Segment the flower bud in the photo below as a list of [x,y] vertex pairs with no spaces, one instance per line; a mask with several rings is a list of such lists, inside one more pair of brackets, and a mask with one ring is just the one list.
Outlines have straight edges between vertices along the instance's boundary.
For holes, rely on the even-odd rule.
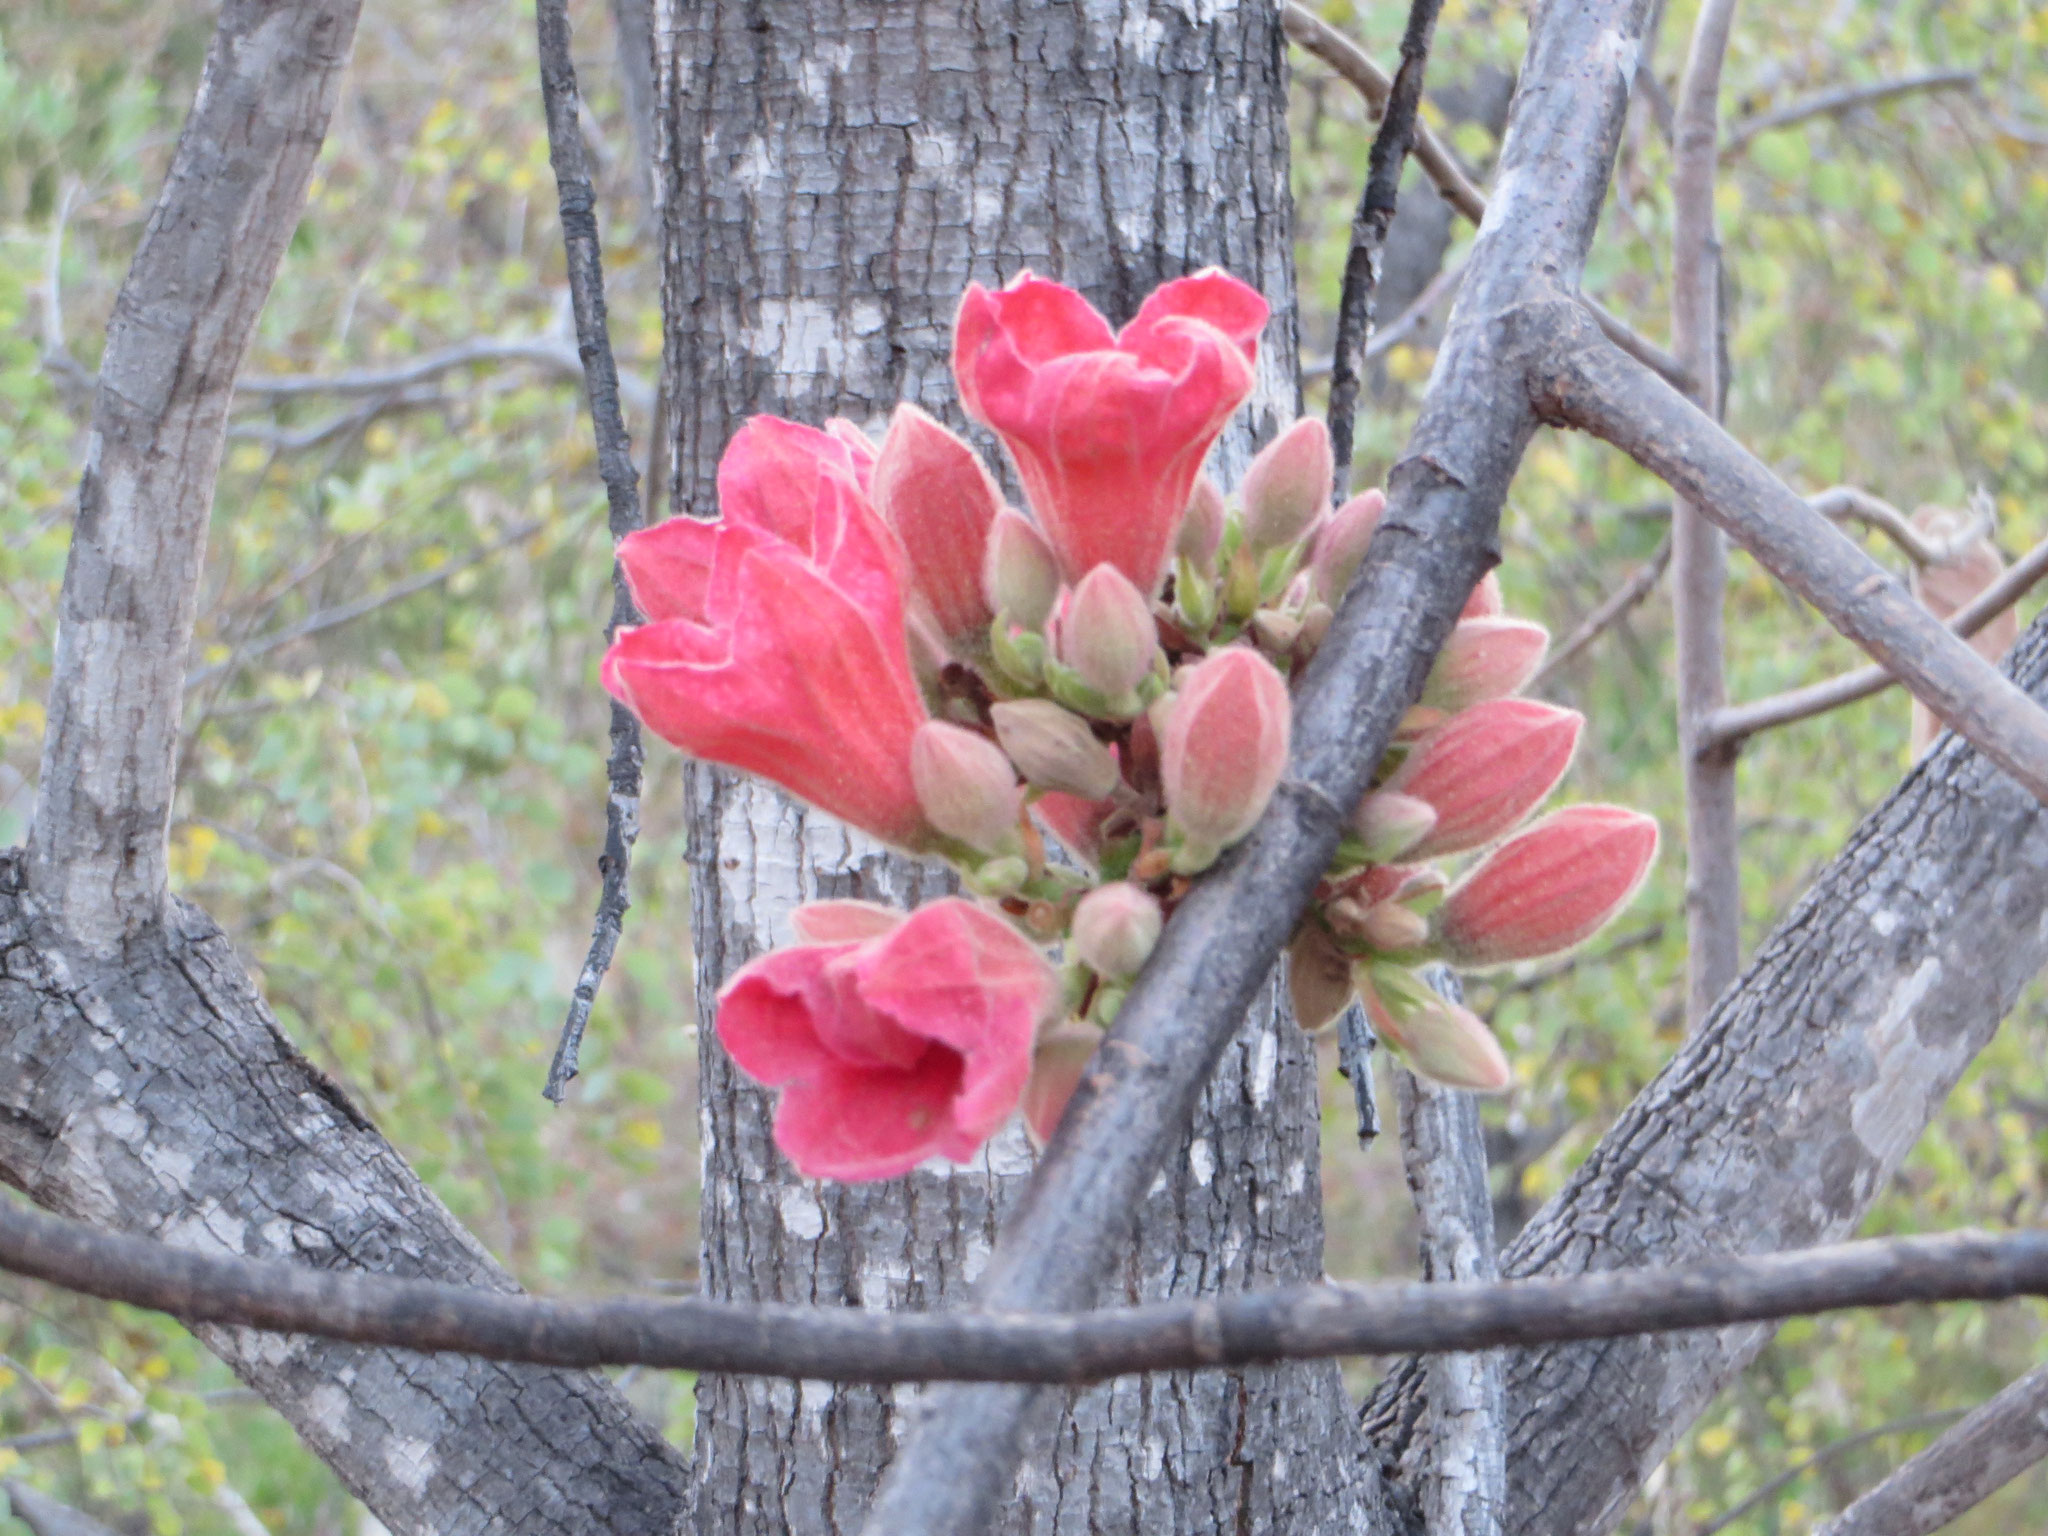
[[1206,868],[1222,850],[1242,838],[1262,814],[1284,768],[1288,752],[1291,707],[1284,679],[1262,656],[1240,645],[1213,653],[1188,670],[1167,712],[1160,740],[1161,774],[1172,831],[1182,840],[1173,867],[1184,874]]
[[858,485],[864,494],[871,494],[874,469],[877,458],[877,450],[874,443],[859,425],[844,417],[827,418],[824,429],[828,435],[839,441],[848,450]]
[[919,804],[933,828],[981,853],[1007,853],[1018,844],[1022,791],[1010,761],[999,747],[973,731],[941,721],[929,721],[919,727],[911,743],[911,774]]
[[863,942],[892,931],[909,916],[906,912],[877,903],[854,899],[836,899],[802,904],[791,915],[791,923],[799,942],[807,944],[831,944]]
[[1288,949],[1288,983],[1293,1012],[1300,1027],[1312,1033],[1327,1026],[1341,1014],[1354,995],[1351,962],[1317,923],[1305,920]]
[[1340,602],[1356,574],[1387,504],[1384,493],[1375,487],[1349,499],[1333,513],[1317,535],[1310,563],[1319,596],[1333,607]]
[[1384,790],[1366,795],[1352,818],[1351,829],[1360,842],[1362,856],[1366,862],[1383,865],[1409,854],[1434,828],[1439,817],[1436,809],[1427,802],[1408,794]]
[[1163,925],[1163,912],[1157,899],[1136,885],[1121,881],[1100,886],[1083,896],[1075,909],[1072,926],[1074,953],[1100,975],[1120,982],[1136,975],[1158,941]]
[[1436,661],[1422,695],[1423,703],[1453,713],[1486,701],[1512,695],[1525,685],[1541,664],[1549,644],[1549,632],[1540,624],[1503,617],[1464,619],[1454,627]]
[[1059,626],[1060,659],[1075,673],[1081,683],[1115,705],[1128,699],[1151,672],[1159,653],[1156,624],[1146,597],[1116,567],[1105,564],[1096,566],[1079,584]]
[[1039,630],[1054,608],[1060,589],[1060,576],[1052,551],[1036,527],[1020,514],[1007,509],[999,513],[990,528],[984,573],[985,594],[992,609],[1026,630]]
[[1198,638],[1208,635],[1213,628],[1218,615],[1218,595],[1213,575],[1185,556],[1177,558],[1175,569],[1175,604],[1187,633]]
[[1035,1049],[1030,1076],[1022,1094],[1021,1107],[1028,1134],[1041,1149],[1050,1139],[1104,1036],[1102,1029],[1070,1019],[1041,1034]]
[[1504,602],[1497,575],[1490,570],[1475,586],[1461,614],[1462,619],[1496,617],[1504,613]]
[[1256,455],[1240,483],[1246,543],[1256,551],[1290,547],[1305,537],[1330,503],[1333,474],[1333,451],[1327,427],[1319,418],[1305,417],[1295,422]]
[[1202,571],[1212,573],[1214,560],[1223,536],[1226,513],[1223,493],[1214,480],[1204,472],[1197,479],[1177,536],[1176,553]]
[[991,523],[1003,508],[1002,494],[974,449],[920,409],[906,402],[897,406],[871,475],[873,506],[897,534],[906,556],[910,588],[948,639],[978,637],[992,618],[982,580]]
[[1442,997],[1411,969],[1383,962],[1359,964],[1354,975],[1373,1030],[1419,1075],[1450,1086],[1481,1092],[1500,1092],[1512,1081],[1509,1065],[1496,1039],[1483,1021],[1468,1009]]
[[1430,934],[1429,922],[1411,908],[1394,902],[1385,902],[1367,910],[1359,926],[1359,936],[1371,948],[1385,952],[1413,951],[1427,944]]
[[990,712],[1000,746],[1032,786],[1093,801],[1109,796],[1119,780],[1118,766],[1109,746],[1096,738],[1088,723],[1051,700],[1033,699],[996,703]]
[[1657,823],[1648,815],[1611,805],[1578,805],[1553,813],[1500,846],[1448,894],[1436,917],[1436,934],[1447,960],[1462,967],[1492,966],[1554,954],[1577,946],[1613,918],[1635,892],[1654,858],[1658,841]]
[[1097,865],[1103,847],[1103,826],[1115,808],[1108,799],[1091,800],[1060,792],[1049,792],[1040,797],[1033,806],[1039,818],[1058,841],[1074,858],[1092,869]]
[[1384,788],[1428,802],[1437,811],[1437,825],[1407,856],[1429,858],[1479,847],[1510,831],[1550,794],[1568,767],[1584,719],[1577,712],[1530,700],[1499,699],[1464,710],[1424,737]]

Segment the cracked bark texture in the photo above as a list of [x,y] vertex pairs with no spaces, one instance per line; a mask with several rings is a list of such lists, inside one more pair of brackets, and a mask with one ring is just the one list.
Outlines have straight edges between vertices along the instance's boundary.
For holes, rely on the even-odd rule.
[[[1952,734],[1876,809],[1788,915],[1696,1033],[1504,1256],[1504,1276],[1583,1273],[1828,1242],[1850,1233],[2024,986],[2048,961],[2048,813],[2019,785]],[[1612,1529],[1639,1484],[1704,1405],[1755,1355],[1772,1329],[1753,1326],[1516,1351],[1507,1367],[1509,1530],[1588,1534]],[[1393,1372],[1368,1405],[1364,1423],[1382,1455],[1398,1460],[1425,1422],[1425,1372],[1412,1360]],[[2037,698],[2048,697],[2048,623],[2037,620],[2008,663],[2012,675]]]
[[[219,930],[195,907],[172,901],[162,925],[133,937],[120,961],[82,959],[60,942],[23,892],[20,856],[0,854],[0,1177],[51,1210],[191,1248],[510,1290],[517,1287],[326,1076],[288,1042]],[[597,1375],[352,1346],[211,1325],[195,1331],[250,1385],[259,1391],[392,1531],[430,1536],[611,1532],[666,1536],[681,1525],[689,1487],[684,1461]]]
[[[1075,285],[1118,321],[1160,280],[1223,264],[1273,301],[1257,395],[1221,452],[1234,466],[1297,410],[1284,73],[1277,13],[1269,4],[911,0],[893,5],[664,2],[656,13],[674,511],[713,516],[716,459],[741,419],[762,410],[816,423],[840,413],[878,432],[895,400],[910,399],[962,427],[948,366],[951,320],[966,282],[1001,283],[1025,266]],[[1023,1469],[1004,1529],[1019,1533],[1379,1529],[1376,1476],[1359,1462],[1336,1368],[1323,1363],[1127,1380],[1068,1396],[1048,1441]],[[885,1185],[842,1187],[801,1181],[771,1146],[768,1097],[738,1078],[707,1028],[702,1035],[704,1283],[712,1296],[927,1308],[963,1295],[1034,1162],[1019,1134],[1006,1133],[968,1170],[923,1169]],[[1322,1246],[1313,1055],[1268,991],[1226,1058],[1171,1177],[1154,1186],[1121,1281],[1130,1300],[1321,1277]],[[699,1529],[704,1532],[837,1533],[856,1530],[903,1426],[909,1391],[706,1376],[698,1385]],[[734,968],[788,937],[788,911],[800,900],[850,893],[907,905],[940,891],[944,873],[897,858],[762,786],[694,767],[691,796],[700,1018]]]

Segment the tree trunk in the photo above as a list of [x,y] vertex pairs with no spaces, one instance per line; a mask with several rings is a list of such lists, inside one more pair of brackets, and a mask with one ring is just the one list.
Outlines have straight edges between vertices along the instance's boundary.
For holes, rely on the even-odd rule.
[[[1256,284],[1274,304],[1256,398],[1222,451],[1234,465],[1297,409],[1283,54],[1274,8],[924,0],[881,7],[782,0],[669,4],[658,16],[667,335],[675,511],[712,516],[718,454],[744,415],[763,410],[812,422],[843,414],[878,431],[898,398],[961,423],[948,368],[952,314],[969,279],[996,285],[1026,266],[1079,287],[1118,321],[1159,281],[1214,263]],[[1127,1380],[1070,1397],[1048,1451],[1027,1462],[1006,1528],[1018,1532],[1337,1531],[1372,1528],[1380,1494],[1358,1457],[1334,1364]],[[818,1185],[798,1178],[770,1144],[768,1097],[737,1077],[708,1026],[702,1033],[704,1285],[712,1296],[888,1306],[936,1306],[964,1292],[1033,1164],[1020,1134],[1005,1132],[972,1169],[928,1168],[879,1186]],[[1255,1011],[1210,1089],[1176,1174],[1153,1191],[1123,1278],[1129,1298],[1230,1290],[1323,1273],[1314,1055],[1273,1003]],[[898,1396],[887,1389],[705,1377],[698,1388],[700,1531],[847,1533],[857,1527],[897,1435]],[[762,786],[699,767],[691,777],[700,1018],[709,1026],[718,989],[736,966],[789,937],[787,912],[800,900],[853,893],[906,906],[941,890],[944,873],[894,856]]]

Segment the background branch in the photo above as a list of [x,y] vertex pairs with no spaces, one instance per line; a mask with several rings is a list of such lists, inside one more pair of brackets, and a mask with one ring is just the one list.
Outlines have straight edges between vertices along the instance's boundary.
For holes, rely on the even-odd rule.
[[1625,581],[1590,611],[1565,639],[1551,650],[1527,686],[1528,692],[1534,693],[1543,682],[1567,665],[1602,635],[1626,618],[1656,587],[1671,559],[1673,541],[1668,535],[1658,545],[1649,558],[1636,568]]
[[1976,507],[1969,522],[1949,538],[1929,541],[1902,511],[1870,493],[1848,486],[1836,486],[1807,498],[1808,506],[1834,521],[1853,520],[1885,535],[1918,566],[1941,566],[1958,559],[1991,530],[1993,519],[1988,508]]
[[1823,116],[1838,116],[1868,106],[1918,92],[1976,89],[1980,73],[1973,69],[1940,69],[1889,80],[1848,87],[1800,98],[1779,108],[1744,119],[1732,126],[1719,152],[1723,161],[1737,156],[1759,135]]

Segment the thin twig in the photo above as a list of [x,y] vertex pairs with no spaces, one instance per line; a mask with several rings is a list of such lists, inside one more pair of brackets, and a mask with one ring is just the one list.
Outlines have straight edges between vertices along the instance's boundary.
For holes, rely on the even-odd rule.
[[1963,1416],[1963,1408],[1918,1413],[1877,1425],[1831,1442],[1769,1480],[1709,1524],[1695,1532],[1693,1536],[1716,1536],[1752,1511],[1765,1504],[1808,1472],[1861,1446],[1890,1435],[1913,1433],[1944,1426]]
[[1819,1531],[1818,1536],[1932,1536],[2048,1456],[2048,1366],[2041,1366],[2021,1377],[1974,1410]]
[[1554,647],[1527,685],[1528,691],[1535,692],[1544,681],[1562,669],[1602,635],[1619,623],[1654,590],[1670,560],[1672,549],[1672,540],[1667,536],[1658,545],[1649,558],[1636,568],[1620,586],[1599,603],[1561,643]]
[[1372,327],[1374,297],[1385,240],[1395,214],[1399,185],[1417,129],[1429,48],[1442,0],[1411,0],[1401,44],[1401,61],[1386,96],[1380,125],[1371,145],[1367,178],[1353,222],[1340,294],[1327,415],[1335,466],[1335,494],[1340,500],[1348,496],[1358,398],[1363,375],[1364,352]]
[[[379,396],[427,383],[458,369],[495,364],[526,364],[563,378],[582,381],[585,373],[576,348],[550,336],[476,338],[425,353],[404,362],[381,367],[361,367],[327,374],[247,375],[236,382],[237,397],[270,400],[325,396]],[[619,392],[637,412],[652,408],[654,389],[643,379],[629,373],[618,378]]]
[[[565,0],[537,0],[537,23],[541,81],[579,348],[609,507],[609,525],[614,545],[644,525],[637,473],[619,401],[619,382],[609,337],[595,202],[578,115],[578,101]],[[638,721],[616,700],[611,706],[605,843],[599,862],[602,886],[590,943],[542,1094],[558,1105],[578,1070],[581,1043],[600,986],[614,956],[629,905],[628,882],[632,849],[637,836],[642,774],[642,749]],[[605,632],[607,640],[639,619],[621,568],[614,559],[612,608]]]
[[[1455,294],[1464,271],[1465,264],[1461,261],[1442,268],[1394,321],[1375,328],[1364,350],[1364,359],[1369,362],[1385,355],[1419,329],[1438,305]],[[1333,370],[1334,358],[1304,360],[1301,367],[1301,377],[1304,384],[1329,376]]]
[[1854,520],[1886,536],[1915,564],[1922,567],[1947,565],[1960,558],[1991,530],[1993,519],[1988,509],[1977,509],[1967,524],[1948,539],[1929,540],[1900,509],[1865,491],[1850,486],[1835,486],[1807,498],[1808,505],[1833,521]]
[[1667,1267],[1497,1282],[1322,1284],[1068,1314],[1003,1311],[874,1312],[862,1308],[634,1298],[570,1301],[194,1250],[94,1227],[8,1202],[0,1205],[0,1268],[92,1296],[165,1312],[187,1323],[218,1323],[374,1345],[570,1367],[626,1365],[833,1380],[1082,1383],[1118,1375],[1349,1355],[1457,1352],[1704,1328],[1875,1306],[2048,1295],[2048,1230],[1959,1233],[1855,1242]]
[[1979,72],[1973,69],[1943,69],[1815,94],[1738,122],[1731,127],[1718,153],[1723,161],[1736,157],[1759,135],[1823,116],[1839,116],[1860,108],[1916,92],[1973,89],[1979,84]]
[[[1704,727],[1701,740],[1732,746],[1766,730],[1809,719],[1881,692],[1900,681],[1887,667],[1866,666],[1819,683],[1720,710]],[[1961,639],[1971,638],[2048,576],[2048,541],[2034,547],[1992,585],[1947,621],[1948,627]]]
[[420,385],[402,391],[370,397],[360,404],[302,428],[285,428],[257,421],[239,421],[229,425],[228,440],[252,442],[277,454],[306,452],[363,431],[382,416],[395,412],[431,409],[452,404],[452,398],[432,385]]

